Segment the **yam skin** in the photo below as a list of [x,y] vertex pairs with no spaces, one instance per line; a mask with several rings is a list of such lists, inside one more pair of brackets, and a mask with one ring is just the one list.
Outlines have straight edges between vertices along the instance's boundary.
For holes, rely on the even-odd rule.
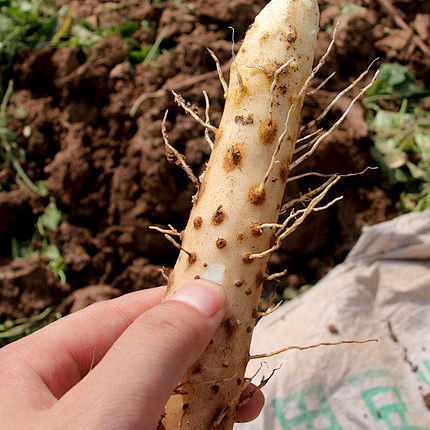
[[[215,138],[214,147],[186,228],[182,236],[182,250],[169,280],[167,297],[171,296],[183,284],[204,275],[206,268],[215,263],[225,270],[220,272],[227,299],[225,319],[203,356],[190,368],[176,391],[169,400],[159,426],[168,430],[229,429],[233,427],[240,395],[244,387],[244,373],[248,361],[251,336],[258,317],[257,309],[268,258],[250,258],[250,255],[267,250],[273,243],[273,230],[259,228],[259,223],[272,223],[277,221],[295,145],[299,132],[299,124],[303,95],[300,91],[311,72],[318,28],[319,12],[316,0],[272,0],[261,12],[250,27],[230,70],[230,80],[223,116]],[[278,147],[278,140],[286,129],[274,165],[272,159]]]

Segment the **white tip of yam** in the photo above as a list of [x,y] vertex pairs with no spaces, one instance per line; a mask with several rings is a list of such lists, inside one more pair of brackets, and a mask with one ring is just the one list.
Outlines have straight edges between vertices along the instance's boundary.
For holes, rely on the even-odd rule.
[[215,283],[222,283],[224,279],[225,266],[223,264],[217,263],[212,263],[210,264],[209,264],[205,272],[201,275],[201,279],[203,279],[211,281]]

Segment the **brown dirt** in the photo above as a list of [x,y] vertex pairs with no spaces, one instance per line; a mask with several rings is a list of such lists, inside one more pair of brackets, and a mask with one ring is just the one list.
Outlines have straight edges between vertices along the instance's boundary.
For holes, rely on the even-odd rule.
[[[132,0],[121,2],[121,7],[109,14],[103,13],[104,3],[97,0],[79,2],[77,12],[91,22],[106,26],[131,19],[159,21],[158,34],[142,27],[133,37],[141,44],[153,43],[162,30],[167,29],[162,46],[166,49],[157,60],[157,66],[129,65],[127,46],[117,35],[97,42],[87,59],[74,47],[55,49],[46,47],[36,52],[21,51],[14,70],[15,89],[9,110],[11,127],[19,137],[19,143],[27,153],[26,171],[33,180],[46,180],[46,186],[64,215],[63,222],[50,240],[59,247],[68,267],[66,287],[52,278],[43,259],[21,262],[11,262],[11,238],[22,240],[31,238],[33,223],[49,200],[30,196],[12,184],[14,175],[4,167],[0,179],[4,191],[0,192],[0,287],[0,320],[31,315],[60,300],[72,291],[91,285],[88,302],[98,300],[94,285],[99,285],[102,298],[164,283],[159,269],[174,265],[177,250],[158,233],[148,229],[149,225],[173,225],[180,231],[185,224],[194,190],[183,170],[166,160],[160,126],[165,110],[169,108],[168,123],[169,140],[183,154],[198,177],[210,153],[200,128],[175,105],[170,89],[178,90],[185,99],[200,107],[204,106],[203,89],[207,91],[211,101],[212,123],[219,123],[224,97],[207,46],[214,51],[223,65],[231,59],[231,26],[235,27],[235,39],[241,40],[249,24],[266,2],[261,0],[198,0],[180,3],[178,7],[169,2],[152,5]],[[396,215],[390,189],[379,171],[371,171],[362,176],[343,179],[334,193],[345,196],[341,202],[311,218],[284,245],[282,251],[271,259],[270,271],[289,269],[290,276],[276,284],[277,290],[318,279],[343,259],[358,238],[362,226],[384,221]],[[389,60],[397,59],[428,84],[430,59],[399,29],[374,0],[354,0],[366,9],[342,16],[338,0],[321,1],[323,28],[340,20],[335,51],[321,75],[322,79],[335,69],[337,74],[322,91],[307,99],[303,114],[304,121],[310,119],[377,56]],[[369,154],[370,145],[364,109],[357,104],[341,128],[329,137],[315,156],[295,173],[310,169],[322,172],[357,172],[374,163]],[[394,4],[403,12],[403,17],[425,39],[429,33],[429,6],[423,2],[403,0]],[[310,179],[291,184],[289,188],[294,193],[305,192],[318,182]],[[143,93],[157,92],[142,102],[135,117],[129,116],[132,105]],[[317,56],[321,56],[330,40],[329,34],[321,31]],[[331,124],[348,101],[337,104],[324,123]],[[24,106],[25,119],[13,118],[14,108]],[[31,126],[31,137],[24,138],[22,132],[25,126]],[[205,79],[188,81],[205,74]],[[57,0],[58,5],[68,2]]]

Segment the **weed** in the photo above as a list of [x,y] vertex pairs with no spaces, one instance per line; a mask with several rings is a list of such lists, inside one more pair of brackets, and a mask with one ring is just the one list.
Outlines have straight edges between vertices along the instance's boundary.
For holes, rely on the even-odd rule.
[[351,13],[355,13],[363,11],[367,10],[366,9],[353,3],[349,2],[342,2],[342,7],[341,12],[343,15]]
[[418,97],[428,94],[429,91],[419,86],[414,75],[405,67],[398,64],[391,64],[387,63],[381,65],[379,76],[374,85],[368,90],[364,103],[368,107],[377,110],[382,100],[394,101],[400,99]]
[[0,324],[0,346],[17,340],[41,328],[51,322],[58,319],[62,316],[59,312],[54,312],[53,307],[49,307],[39,314],[28,318],[22,318],[14,320],[7,320]]
[[16,52],[21,48],[28,47],[33,51],[47,44],[52,38],[55,32],[57,16],[55,4],[53,0],[2,0],[0,3],[0,94],[3,94],[6,73],[13,63],[15,58]]
[[[74,46],[78,47],[84,54],[88,55],[91,47],[102,38],[114,34],[119,34],[129,49],[130,55],[129,60],[134,64],[146,61],[146,64],[153,64],[153,60],[161,53],[160,44],[165,36],[159,36],[154,45],[142,46],[132,37],[141,26],[150,27],[156,32],[157,23],[153,22],[131,20],[121,25],[115,24],[107,28],[100,28],[92,26],[89,22],[78,17],[74,5],[67,5],[58,9],[53,0],[0,0],[0,97],[4,92],[7,81],[18,50],[27,46],[33,51],[50,44],[55,47]],[[112,4],[106,6],[105,13],[125,6]],[[161,3],[161,1],[154,1],[154,3]]]
[[41,255],[49,261],[48,265],[51,270],[60,281],[66,283],[66,274],[67,266],[64,262],[64,260],[58,247],[50,242],[50,236],[58,227],[62,219],[63,215],[56,205],[55,200],[51,198],[50,202],[38,219],[36,224],[37,229],[30,241],[18,242],[14,237],[12,240],[12,252],[14,259],[25,259],[37,255]]
[[368,91],[364,104],[371,109],[368,119],[374,145],[371,149],[371,154],[378,163],[391,185],[395,185],[400,189],[397,205],[400,210],[404,212],[424,210],[430,206],[430,111],[421,108],[419,104],[420,98],[429,92],[418,85],[414,77],[405,67],[395,64],[384,64],[381,68],[380,76],[373,87]]
[[21,159],[25,158],[25,151],[17,144],[15,135],[7,126],[7,106],[13,91],[13,82],[10,81],[0,106],[0,160],[16,172],[16,180],[19,184],[23,184],[27,188],[33,193],[42,196],[46,196],[48,192],[43,182],[39,181],[35,183],[29,177],[23,168],[20,162]]

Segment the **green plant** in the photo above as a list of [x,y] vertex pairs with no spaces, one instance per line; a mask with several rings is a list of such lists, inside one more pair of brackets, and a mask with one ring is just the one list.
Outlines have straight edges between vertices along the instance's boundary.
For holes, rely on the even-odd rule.
[[19,339],[41,328],[51,322],[58,319],[62,316],[59,312],[54,312],[53,307],[49,307],[39,314],[28,318],[22,318],[14,320],[7,319],[2,323],[0,323],[0,345],[4,345]]
[[348,2],[342,2],[342,8],[341,13],[344,14],[355,13],[363,11],[367,10],[366,9],[354,3]]
[[370,108],[377,109],[380,105],[379,103],[383,100],[391,100],[418,97],[428,94],[428,90],[425,89],[417,84],[415,76],[404,66],[397,64],[392,64],[386,63],[381,65],[379,76],[375,83],[369,90],[363,103]]
[[[371,110],[368,119],[374,145],[371,149],[371,154],[378,163],[391,185],[395,185],[400,189],[398,199],[398,208],[403,212],[424,210],[430,206],[430,111],[423,109],[419,106],[419,99],[428,92],[418,85],[414,77],[405,67],[395,64],[384,64],[381,68],[380,76],[373,87],[368,91],[364,103]],[[384,102],[387,107],[381,107]]]
[[3,85],[5,84],[3,76],[13,63],[17,51],[21,48],[26,47],[35,50],[49,43],[55,32],[57,18],[57,14],[54,0],[1,0],[0,6],[0,95],[4,92]]
[[37,229],[30,241],[18,242],[14,237],[12,240],[12,254],[15,259],[25,259],[36,255],[40,255],[44,257],[49,261],[48,266],[60,281],[66,283],[66,276],[67,266],[64,262],[64,260],[58,247],[50,242],[50,236],[58,227],[62,219],[63,215],[56,205],[55,201],[52,197],[50,202],[38,219],[36,223]]
[[[166,31],[162,31],[153,44],[148,44],[142,47],[138,41],[132,36],[142,27],[149,28],[155,33],[157,29],[157,22],[145,20],[139,21],[133,20],[129,20],[122,24],[114,24],[109,27],[101,28],[94,27],[87,20],[81,20],[75,16],[75,12],[73,6],[62,7],[59,13],[63,20],[52,41],[53,46],[61,47],[75,45],[88,56],[91,47],[102,38],[117,34],[122,38],[129,51],[129,61],[133,64],[137,64],[142,63],[151,65],[155,65],[154,61],[162,52],[160,46],[164,39]],[[111,6],[107,6],[104,12],[108,13],[113,10],[116,10],[125,6],[111,4]]]
[[[147,63],[151,64],[160,52],[159,46],[165,36],[159,37],[153,46],[141,47],[133,37],[134,33],[142,26],[147,26],[148,22],[144,20],[142,22],[131,20],[121,25],[115,24],[107,28],[99,28],[91,25],[77,16],[74,5],[65,5],[59,9],[53,0],[0,0],[0,96],[4,93],[11,67],[15,60],[17,51],[22,48],[27,47],[33,51],[49,44],[56,47],[75,45],[87,55],[91,47],[102,38],[114,34],[119,34],[129,48],[131,62],[138,63],[145,61],[148,55]],[[105,10],[106,14],[112,9],[124,7],[113,3]],[[156,28],[156,23],[151,23],[152,27]]]
[[[62,282],[66,282],[65,272],[67,268],[59,250],[55,245],[49,243],[50,234],[57,228],[62,218],[62,214],[58,209],[53,198],[37,221],[37,230],[31,241],[18,242],[14,237],[12,240],[12,253],[14,258],[21,259],[30,257],[34,255],[42,255],[49,260],[49,266],[52,271]],[[13,90],[13,84],[10,82],[0,107],[0,158],[15,171],[17,183],[22,184],[35,194],[41,196],[46,196],[48,193],[43,181],[33,182],[29,177],[23,168],[19,160],[25,157],[25,152],[17,144],[15,134],[7,128],[7,120],[6,109],[8,102]],[[38,241],[42,241],[39,249],[32,249],[32,245]]]
[[16,135],[8,128],[7,124],[8,120],[7,115],[7,106],[13,91],[13,82],[10,81],[0,106],[0,160],[8,165],[8,166],[16,172],[16,179],[18,183],[22,184],[32,192],[38,195],[46,196],[48,192],[42,180],[41,181],[33,182],[29,177],[21,165],[20,160],[25,158],[25,152],[18,144],[16,140]]

